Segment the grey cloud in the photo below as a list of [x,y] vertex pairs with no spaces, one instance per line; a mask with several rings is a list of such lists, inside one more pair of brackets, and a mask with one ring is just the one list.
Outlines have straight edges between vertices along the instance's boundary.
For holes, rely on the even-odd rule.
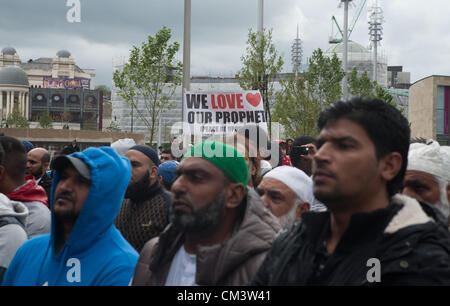
[[[22,60],[40,57],[52,57],[60,49],[65,48],[71,51],[79,67],[97,68],[97,83],[111,84],[112,55],[127,55],[132,45],[138,45],[164,25],[172,29],[173,39],[183,44],[183,0],[131,0],[127,1],[81,0],[81,23],[67,23],[66,18],[66,0],[4,0],[0,10],[0,48],[10,45],[17,49]],[[382,44],[389,56],[389,64],[402,65],[412,73],[412,80],[435,73],[448,73],[450,66],[446,61],[449,45],[445,42],[450,40],[448,29],[450,24],[445,10],[438,8],[447,6],[447,0],[430,0],[426,3],[418,0],[390,0],[381,2],[385,12],[384,37]],[[258,0],[192,0],[191,72],[199,74],[236,72],[240,67],[240,57],[245,51],[248,29],[256,29]],[[330,17],[334,14],[341,18],[342,10],[337,8],[339,1],[335,0],[304,1],[294,0],[265,0],[264,22],[266,27],[273,28],[273,38],[279,53],[283,55],[286,71],[290,70],[290,45],[295,36],[296,25],[301,17],[295,14],[300,9],[303,17],[300,36],[303,40],[304,62],[318,46],[325,51],[329,46],[327,42],[331,27]],[[364,46],[368,45],[366,14],[365,9],[352,35],[353,39]],[[182,49],[178,57],[182,60]]]

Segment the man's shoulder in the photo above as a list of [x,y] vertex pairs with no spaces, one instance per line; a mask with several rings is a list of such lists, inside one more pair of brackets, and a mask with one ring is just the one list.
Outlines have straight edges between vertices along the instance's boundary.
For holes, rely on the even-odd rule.
[[140,256],[139,261],[145,260],[149,260],[150,258],[150,256],[153,252],[159,240],[159,237],[155,237],[146,242],[140,253],[139,258]]
[[405,196],[397,195],[392,202],[402,205],[384,230],[384,239],[380,247],[385,249],[384,253],[386,258],[392,258],[393,260],[401,258],[409,260],[412,267],[416,261],[418,267],[423,265],[423,260],[426,260],[429,266],[437,264],[447,266],[450,270],[450,233],[439,212],[429,205]]
[[112,259],[119,258],[128,258],[132,261],[136,261],[138,257],[138,253],[124,237],[123,237],[118,229],[113,226],[111,229],[92,245],[90,252],[97,253],[102,253],[106,256]]

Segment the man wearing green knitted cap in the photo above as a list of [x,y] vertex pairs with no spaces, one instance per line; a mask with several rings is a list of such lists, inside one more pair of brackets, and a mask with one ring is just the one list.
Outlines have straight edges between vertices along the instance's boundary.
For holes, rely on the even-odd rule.
[[171,222],[160,236],[147,242],[140,255],[133,279],[132,285],[167,285],[171,286],[188,285],[211,285],[215,286],[246,285],[252,278],[265,258],[275,236],[280,229],[278,221],[264,206],[260,198],[253,188],[247,187],[248,174],[246,158],[233,147],[220,142],[209,141],[194,145],[186,154],[175,171],[175,180],[172,186]]

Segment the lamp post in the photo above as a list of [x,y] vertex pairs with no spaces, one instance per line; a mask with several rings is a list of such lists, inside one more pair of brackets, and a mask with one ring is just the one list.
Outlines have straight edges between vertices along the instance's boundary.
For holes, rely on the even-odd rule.
[[[182,100],[181,98],[182,104],[184,103],[184,92],[190,90],[190,43],[191,21],[191,0],[184,0],[184,28],[183,51],[183,77]],[[182,107],[182,121],[184,117],[184,104]]]
[[344,74],[343,83],[343,99],[346,100],[348,99],[347,79],[348,65],[348,4],[353,0],[341,0],[344,4],[344,28],[343,47],[343,67],[345,75]]

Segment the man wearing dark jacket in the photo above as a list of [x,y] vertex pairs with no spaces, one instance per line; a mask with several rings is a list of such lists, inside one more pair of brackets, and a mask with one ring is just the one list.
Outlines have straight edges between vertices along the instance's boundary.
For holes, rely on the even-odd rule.
[[38,185],[44,188],[48,198],[48,204],[50,201],[50,196],[52,181],[52,177],[46,173],[50,162],[50,155],[48,151],[44,148],[34,148],[27,153],[27,162],[26,175],[33,175]]
[[158,170],[159,160],[156,152],[152,148],[142,145],[135,145],[128,150],[125,155],[130,161],[132,166],[132,175],[119,213],[115,221],[115,224],[127,241],[139,252],[140,252],[145,243],[162,232],[169,222],[168,212],[170,204],[170,194],[162,188],[158,181]]
[[234,147],[218,142],[204,142],[194,146],[188,151],[175,172],[176,179],[171,188],[173,196],[171,215],[171,223],[160,236],[149,241],[142,250],[133,278],[133,285],[245,285],[250,281],[263,261],[280,226],[276,219],[264,206],[260,198],[252,188],[247,189],[248,173],[246,160]]
[[355,285],[370,284],[393,285],[429,285],[450,283],[450,235],[441,214],[432,207],[402,195],[394,195],[399,191],[406,170],[410,133],[408,122],[397,109],[380,100],[364,100],[356,98],[346,102],[338,102],[322,112],[317,123],[320,131],[317,142],[317,151],[313,160],[314,196],[328,207],[328,212],[303,214],[302,223],[297,225],[290,231],[279,236],[254,280],[252,285]]

